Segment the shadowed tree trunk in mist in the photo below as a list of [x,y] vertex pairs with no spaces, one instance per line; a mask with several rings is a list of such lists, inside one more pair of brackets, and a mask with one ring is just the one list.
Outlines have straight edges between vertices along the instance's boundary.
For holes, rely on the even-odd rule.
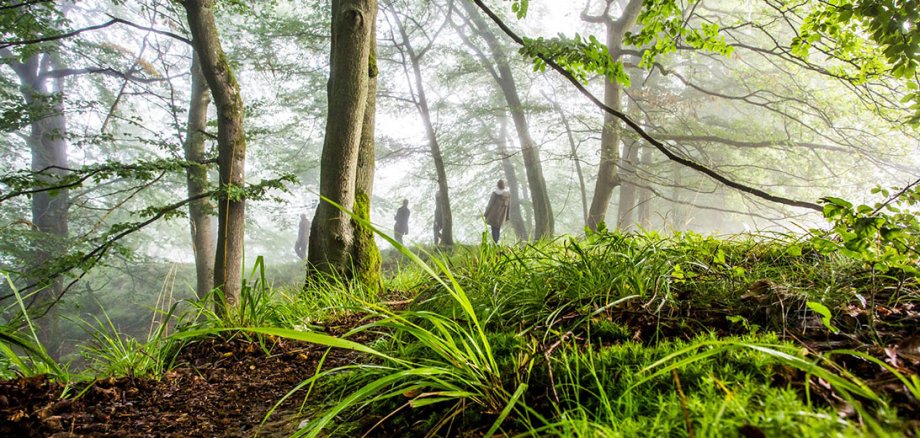
[[440,245],[453,246],[452,221],[452,216],[447,178],[442,152],[431,119],[429,106],[420,67],[420,61],[431,44],[417,51],[412,45],[408,34],[398,13],[393,13],[392,15],[402,38],[402,44],[397,45],[397,49],[404,48],[412,69],[416,94],[414,102],[422,119],[437,177],[438,195],[435,200],[441,218]]
[[[638,225],[647,231],[651,227],[651,207],[652,193],[650,189],[646,187],[641,187],[637,189],[639,190],[637,211],[638,215]],[[644,145],[641,146],[640,165],[640,169],[647,169],[651,166],[652,156],[652,151],[650,147]]]
[[[64,81],[62,77],[49,78],[48,73],[56,64],[56,53],[36,53],[22,62],[13,61],[8,64],[16,73],[20,82],[20,93],[31,112],[30,132],[26,140],[31,152],[31,170],[36,173],[36,180],[53,186],[55,181],[67,175],[68,161],[67,123],[63,105]],[[58,330],[58,315],[54,303],[63,292],[63,281],[62,277],[44,278],[44,269],[50,261],[65,254],[70,202],[68,189],[52,191],[43,191],[33,194],[31,198],[32,227],[42,235],[33,244],[34,252],[32,262],[36,277],[32,281],[47,282],[44,288],[38,292],[32,302],[39,314],[46,314],[37,320],[40,330],[40,339],[49,352],[56,356],[60,341]],[[8,58],[13,56],[9,51],[3,50],[0,55]]]
[[214,286],[222,291],[228,305],[238,304],[242,283],[242,267],[245,208],[244,189],[246,141],[243,123],[243,104],[239,87],[221,45],[213,14],[214,0],[186,0],[185,4],[194,50],[198,57],[203,75],[210,89],[217,108],[218,122],[218,155],[220,194],[218,205],[218,236],[214,268]]
[[551,237],[554,233],[554,218],[544,177],[538,148],[530,133],[528,124],[507,57],[502,46],[488,27],[475,5],[465,0],[462,4],[472,22],[474,30],[484,39],[490,50],[497,72],[495,77],[506,101],[519,138],[524,164],[532,201],[535,222],[534,237],[538,239]]
[[671,208],[672,228],[676,231],[681,231],[685,229],[689,222],[690,218],[690,213],[693,207],[690,203],[683,199],[681,187],[683,186],[684,173],[682,167],[679,163],[672,162],[671,166],[674,186],[672,190],[672,199],[674,200],[671,204]]
[[[213,289],[215,255],[213,226],[210,217],[212,206],[208,198],[192,201],[189,205],[189,216],[197,279],[196,292],[199,299],[203,299]],[[206,160],[205,141],[206,137],[204,132],[207,124],[207,113],[210,102],[210,91],[203,76],[197,54],[193,53],[191,71],[191,88],[185,150],[185,159],[191,162],[202,163]],[[208,192],[208,172],[203,163],[201,167],[188,167],[187,172],[187,184],[189,198]]]
[[[332,2],[330,69],[328,88],[328,113],[326,131],[321,161],[320,182],[320,195],[361,217],[368,218],[370,209],[371,184],[373,177],[373,129],[377,71],[374,36],[377,5],[376,0],[342,0]],[[308,264],[308,278],[318,273],[336,274],[358,279],[367,286],[380,287],[379,255],[370,230],[361,230],[348,214],[324,200],[318,206],[312,226]]]
[[620,161],[619,169],[622,173],[620,188],[620,193],[617,212],[618,216],[617,225],[618,229],[625,230],[635,224],[637,201],[637,186],[631,181],[637,177],[635,170],[638,159],[639,147],[639,142],[635,140],[626,140],[625,143],[624,155]]
[[[620,157],[619,150],[621,137],[619,120],[605,111],[601,145],[601,157],[595,189],[586,225],[592,230],[596,230],[599,223],[605,221],[613,190],[622,183],[618,173]],[[610,9],[616,0],[606,0],[606,6],[602,14],[598,16],[587,16],[587,9],[582,15],[582,19],[589,22],[602,23],[606,29],[606,44],[613,59],[618,60],[622,55],[621,50],[625,34],[635,23],[642,6],[642,0],[629,0],[619,18],[615,20],[609,17]],[[622,110],[621,98],[622,86],[615,82],[605,80],[604,91],[604,104],[618,111]]]
[[521,198],[519,190],[520,186],[513,163],[512,162],[507,147],[508,136],[507,133],[507,118],[503,114],[500,118],[500,126],[498,144],[498,151],[501,157],[502,167],[510,194],[510,200],[509,213],[510,221],[517,237],[521,241],[525,241],[529,240],[528,228],[522,216]]

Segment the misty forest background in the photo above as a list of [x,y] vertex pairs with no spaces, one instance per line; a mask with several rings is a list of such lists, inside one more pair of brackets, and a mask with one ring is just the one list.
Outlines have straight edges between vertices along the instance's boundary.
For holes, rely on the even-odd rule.
[[[903,187],[920,177],[916,116],[917,10],[915,1],[887,10],[888,32],[906,35],[906,47],[890,45],[873,32],[871,16],[831,22],[819,2],[772,0],[690,2],[621,0],[486,2],[515,34],[528,37],[524,49],[471,1],[380,0],[376,23],[376,55],[371,51],[371,77],[376,86],[375,158],[370,161],[369,221],[386,233],[403,198],[411,209],[407,246],[432,246],[436,198],[450,217],[446,243],[479,245],[486,229],[480,215],[498,178],[506,180],[512,192],[511,222],[503,230],[502,245],[581,234],[601,228],[631,232],[773,235],[828,227],[818,200],[829,195],[859,204],[879,201],[872,188]],[[0,287],[5,318],[19,314],[14,289],[23,295],[53,356],[67,358],[89,337],[84,326],[109,317],[120,333],[143,337],[163,310],[206,289],[212,271],[196,271],[196,257],[213,260],[221,241],[218,207],[228,199],[246,199],[244,224],[229,231],[243,234],[241,278],[250,278],[257,257],[262,257],[272,284],[302,286],[307,268],[293,251],[301,213],[314,221],[313,239],[334,234],[317,228],[324,141],[332,145],[326,121],[348,125],[347,119],[332,116],[330,77],[350,78],[330,61],[330,10],[338,2],[238,1],[201,2],[219,34],[217,50],[209,45],[207,19],[190,29],[188,12],[178,1],[80,1],[11,1],[0,6],[0,179],[0,268],[11,280]],[[236,192],[217,185],[223,142],[245,157],[245,185]],[[592,102],[541,56],[561,64],[588,92],[633,121],[672,156]],[[407,263],[382,236],[375,237],[385,272]],[[208,85],[219,78],[226,87],[211,98]],[[195,47],[211,51],[207,59],[193,62]],[[194,242],[192,236],[207,227],[211,239]],[[311,260],[324,248],[311,241]],[[220,125],[241,120],[236,132]]]

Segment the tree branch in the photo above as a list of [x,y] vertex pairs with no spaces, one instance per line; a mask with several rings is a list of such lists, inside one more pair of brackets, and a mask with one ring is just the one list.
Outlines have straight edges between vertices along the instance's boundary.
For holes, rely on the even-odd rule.
[[[772,202],[818,211],[822,211],[822,207],[815,203],[795,200],[771,194],[759,189],[742,184],[732,180],[707,167],[688,159],[679,156],[670,151],[665,145],[653,137],[625,114],[606,105],[585,88],[577,79],[553,60],[538,53],[539,58],[563,76],[577,88],[579,92],[587,98],[596,106],[619,119],[671,160],[702,173],[732,188]],[[480,0],[472,1],[507,35],[519,45],[524,46],[524,40],[512,30],[490,9]]]
[[75,30],[70,32],[28,40],[12,41],[0,41],[0,49],[11,47],[35,44],[59,40],[69,38],[85,32],[106,28],[116,24],[122,24],[142,30],[148,31],[175,39],[190,45],[191,41],[189,39],[173,33],[139,25],[123,19],[109,16],[113,18],[108,22]]

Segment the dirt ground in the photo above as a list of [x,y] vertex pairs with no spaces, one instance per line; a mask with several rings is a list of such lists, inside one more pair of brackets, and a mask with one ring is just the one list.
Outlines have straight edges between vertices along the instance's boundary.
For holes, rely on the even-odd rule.
[[[95,381],[80,399],[59,399],[63,387],[41,376],[0,382],[0,436],[20,437],[117,436],[147,437],[176,436],[253,436],[257,431],[260,436],[288,436],[300,422],[290,414],[296,412],[303,397],[293,397],[259,429],[267,411],[292,388],[313,374],[327,348],[278,339],[266,354],[257,342],[239,337],[229,341],[213,338],[192,343],[181,352],[176,367],[159,380],[123,378]],[[354,352],[333,349],[325,360],[324,369],[348,364],[360,359]]]
[[[269,354],[256,341],[237,336],[231,340],[212,338],[192,342],[181,351],[173,369],[158,380],[126,378],[101,380],[69,390],[71,395],[85,389],[82,397],[61,399],[63,387],[41,376],[0,382],[0,437],[67,436],[183,436],[289,436],[300,423],[297,413],[304,394],[291,398],[260,427],[266,412],[292,388],[313,375],[327,349],[320,346],[286,340],[267,342]],[[787,303],[792,310],[781,316],[767,311],[745,313],[749,322],[771,326],[779,317],[787,330],[783,338],[797,340],[813,354],[844,348],[862,351],[882,360],[906,375],[920,374],[920,308],[908,303],[876,307],[872,322],[866,309],[852,308],[840,321],[840,332],[832,335],[813,314],[799,319],[801,303]],[[726,314],[737,314],[739,309],[682,308],[669,315],[657,315],[625,306],[601,316],[631,327],[631,340],[651,342],[657,339],[686,338],[697,332],[712,331],[721,336],[743,334],[748,328],[727,321]],[[920,418],[920,407],[893,376],[876,365],[853,357],[837,356],[838,364],[863,379],[873,390],[885,395],[903,418]],[[322,366],[326,369],[368,360],[353,351],[331,350]],[[777,378],[777,385],[801,387],[808,384],[803,373],[790,370]],[[812,391],[829,404],[839,404],[832,393],[812,384]],[[340,335],[361,321],[355,319],[337,327],[329,327],[329,334]],[[910,422],[907,427],[920,429],[920,421]],[[623,341],[600,339],[601,343]],[[370,338],[353,340],[369,343]],[[877,327],[870,333],[865,327]],[[688,327],[687,320],[696,322]]]

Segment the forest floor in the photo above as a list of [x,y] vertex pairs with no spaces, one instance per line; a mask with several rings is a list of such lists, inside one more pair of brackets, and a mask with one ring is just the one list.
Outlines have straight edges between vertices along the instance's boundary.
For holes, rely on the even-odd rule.
[[[288,436],[295,430],[297,423],[288,414],[297,411],[297,398],[290,399],[263,425],[266,414],[295,385],[313,375],[327,348],[311,344],[278,339],[265,352],[258,341],[238,337],[232,340],[210,338],[195,342],[183,349],[174,368],[158,379],[122,377],[93,381],[88,388],[71,388],[70,392],[86,390],[80,398],[61,398],[64,387],[42,375],[0,383],[0,436],[55,436],[59,437],[76,436],[247,436]],[[351,364],[357,360],[358,353],[346,350],[335,350],[325,357],[325,366],[334,367]]]
[[[419,436],[440,428],[440,436],[485,436],[503,404],[488,404],[488,396],[527,406],[527,411],[512,410],[500,433],[534,435],[822,436],[832,434],[917,436],[920,429],[920,289],[913,279],[878,276],[842,259],[828,259],[807,253],[790,257],[785,249],[755,243],[720,244],[677,262],[671,249],[644,253],[646,242],[611,252],[607,241],[549,256],[546,248],[539,249],[540,259],[527,259],[532,250],[491,250],[450,260],[451,270],[471,298],[468,304],[484,314],[481,334],[501,375],[492,385],[494,394],[474,381],[491,368],[472,356],[457,361],[442,350],[450,350],[450,344],[430,343],[419,333],[463,320],[451,298],[438,292],[444,285],[416,272],[388,281],[390,289],[417,297],[408,308],[337,312],[326,321],[307,320],[324,333],[339,336],[427,366],[429,370],[449,370],[450,391],[437,387],[445,382],[418,376],[403,383],[393,379],[387,397],[366,393],[371,405],[354,404],[341,411],[334,435]],[[275,336],[236,334],[212,335],[187,341],[165,374],[146,378],[104,376],[68,387],[43,374],[0,382],[0,436],[288,436],[379,375],[383,367],[359,368],[381,360],[350,349],[335,348]],[[304,388],[265,416],[294,387],[326,369],[355,367],[317,386],[308,400]],[[457,405],[416,403],[438,393],[448,398],[463,391],[482,391]],[[412,318],[412,341],[395,324],[404,312]],[[827,318],[810,309],[820,294],[832,315]],[[540,420],[545,425],[531,426],[531,415],[556,416],[564,420]],[[522,397],[494,386],[513,388],[524,378],[530,386],[517,386]],[[371,320],[385,319],[387,323],[365,331]],[[496,289],[521,291],[498,299]],[[667,368],[646,378],[647,370],[666,365]],[[430,319],[434,313],[455,315],[447,319]],[[610,401],[598,393],[608,391],[619,399]],[[590,257],[592,265],[578,265],[578,258]],[[271,311],[290,310],[290,301]],[[641,271],[625,272],[642,262]],[[672,284],[666,289],[659,288],[666,278]],[[452,336],[465,337],[462,326]],[[313,304],[328,311],[330,303]]]

